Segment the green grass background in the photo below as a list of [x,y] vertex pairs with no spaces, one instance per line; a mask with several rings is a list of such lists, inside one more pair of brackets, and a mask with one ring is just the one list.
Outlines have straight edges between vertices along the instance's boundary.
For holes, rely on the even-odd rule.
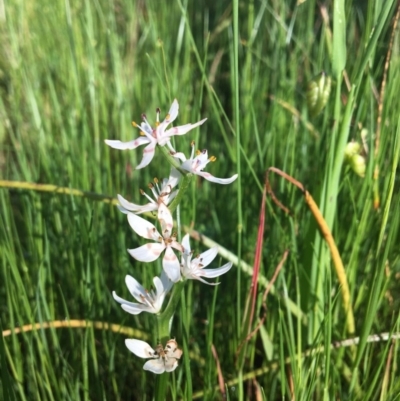
[[[397,2],[331,1],[201,1],[87,0],[83,1],[5,0],[0,2],[0,179],[49,184],[113,196],[119,193],[137,203],[142,201],[139,190],[155,177],[168,177],[169,166],[159,153],[147,169],[134,171],[142,156],[142,148],[124,153],[105,146],[104,139],[130,140],[139,133],[129,124],[145,113],[152,123],[158,106],[164,116],[175,97],[180,102],[178,125],[208,117],[206,124],[175,141],[177,149],[188,154],[191,140],[217,158],[206,170],[218,177],[229,177],[239,171],[239,180],[225,187],[196,178],[181,206],[181,221],[214,240],[247,263],[253,265],[265,169],[274,165],[301,181],[320,206],[341,253],[349,283],[359,345],[329,349],[329,343],[349,338],[338,282],[327,247],[300,192],[276,177],[271,181],[275,194],[293,213],[288,217],[268,199],[261,276],[270,279],[286,248],[291,252],[267,301],[267,318],[259,333],[251,339],[241,360],[235,354],[243,339],[245,303],[252,277],[235,265],[216,288],[189,282],[174,320],[172,333],[190,354],[173,375],[165,399],[193,399],[197,393],[204,400],[223,399],[217,388],[217,371],[210,345],[216,348],[229,399],[303,400],[396,400],[400,392],[397,342],[366,343],[369,334],[399,331],[400,252],[399,175],[400,58],[398,29],[395,33],[383,101],[379,101]],[[73,319],[113,323],[135,328],[150,336],[154,327],[153,316],[124,313],[110,295],[113,290],[128,299],[123,277],[130,273],[148,288],[162,265],[136,263],[125,250],[142,244],[115,206],[87,197],[8,188],[0,188],[0,315],[2,330],[37,322]],[[152,400],[156,376],[141,369],[144,362],[127,351],[124,344],[125,335],[106,330],[62,328],[37,330],[5,337],[0,344],[0,398],[24,400]],[[307,110],[307,83],[323,70],[332,78],[332,91],[323,113],[313,118]],[[366,178],[359,178],[343,161],[344,144],[353,139],[361,143],[360,128],[366,128],[368,149]],[[379,105],[383,106],[379,149],[375,149]],[[264,286],[260,285],[256,316],[261,316]],[[325,351],[308,357],[305,351],[325,344]],[[192,240],[192,249],[202,252],[205,246]],[[380,208],[372,207],[377,193],[380,197]],[[379,180],[373,180],[376,166],[379,170]],[[212,267],[226,262],[221,257]]]

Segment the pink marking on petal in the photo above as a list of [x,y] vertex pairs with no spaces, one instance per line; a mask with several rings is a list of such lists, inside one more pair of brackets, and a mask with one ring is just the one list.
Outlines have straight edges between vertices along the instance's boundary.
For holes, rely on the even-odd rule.
[[[181,243],[180,243],[175,240],[174,240],[170,243],[170,247],[171,247],[183,253],[184,252],[184,248]],[[189,246],[189,250],[190,252],[190,248]]]
[[147,249],[154,255],[158,257],[162,252],[162,251],[165,250],[158,247],[153,246],[158,244],[147,243],[149,244],[146,244]]
[[155,152],[155,142],[151,142],[149,145],[144,148],[143,153],[143,157],[141,162],[136,168],[136,169],[140,169],[147,166],[152,160],[154,156]]
[[155,151],[155,147],[153,147],[147,146],[143,151],[144,155],[146,153],[153,153]]

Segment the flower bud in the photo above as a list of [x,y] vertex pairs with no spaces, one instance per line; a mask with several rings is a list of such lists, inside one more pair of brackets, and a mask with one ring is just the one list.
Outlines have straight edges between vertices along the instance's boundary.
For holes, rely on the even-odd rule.
[[361,147],[359,143],[358,142],[354,142],[352,141],[347,144],[344,151],[345,158],[350,162],[351,158],[355,155],[359,153]]
[[322,72],[308,84],[307,93],[307,104],[310,114],[314,117],[318,115],[323,109],[328,101],[331,89],[331,78],[324,73],[326,72]]
[[350,161],[350,165],[354,172],[361,177],[365,177],[366,165],[366,161],[364,157],[360,155],[356,154],[355,154],[351,157]]

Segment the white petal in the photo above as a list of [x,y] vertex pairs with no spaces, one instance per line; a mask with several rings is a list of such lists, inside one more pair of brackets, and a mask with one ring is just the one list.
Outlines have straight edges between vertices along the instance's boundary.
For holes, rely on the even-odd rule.
[[199,257],[192,259],[192,263],[198,263],[202,265],[202,267],[208,266],[214,259],[217,256],[218,252],[218,247],[214,247],[200,254]]
[[125,342],[127,348],[133,353],[137,356],[141,358],[150,358],[154,357],[154,351],[149,344],[141,340],[133,339],[126,339]]
[[126,300],[121,297],[118,296],[114,290],[112,293],[113,297],[115,300],[116,301],[121,304],[126,303],[126,304],[137,305],[136,303],[133,303]]
[[154,276],[153,281],[156,291],[156,297],[164,299],[166,294],[171,288],[173,284],[164,271],[161,272],[161,277],[155,277]]
[[121,308],[125,311],[131,314],[136,315],[140,314],[142,312],[146,312],[155,314],[159,312],[159,309],[151,307],[152,306],[141,304],[136,304],[128,302],[121,304]]
[[197,280],[203,283],[208,285],[215,286],[220,284],[220,282],[215,283],[211,283],[205,280],[200,277],[192,276],[188,276],[185,278],[190,279]]
[[165,371],[165,367],[164,362],[162,359],[151,359],[144,364],[143,369],[149,371],[150,371],[156,374],[160,374],[164,372]]
[[138,304],[126,301],[116,295],[113,294],[114,298],[117,302],[121,303],[121,308],[125,311],[131,314],[136,315],[140,314],[141,312],[158,313],[156,310],[148,305],[140,304]]
[[186,254],[190,254],[191,251],[189,238],[190,238],[189,234],[186,234],[183,238],[181,242],[182,245],[184,249],[184,253]]
[[207,180],[211,182],[213,182],[221,184],[229,184],[236,180],[236,179],[238,176],[238,174],[236,174],[230,178],[224,179],[215,177],[209,173],[205,172],[196,172],[197,175],[201,176]]
[[201,275],[208,278],[214,278],[219,276],[225,273],[230,270],[232,266],[232,262],[229,262],[221,267],[213,269],[202,269],[201,271]]
[[128,249],[129,254],[133,257],[139,261],[146,262],[150,262],[154,261],[160,256],[161,252],[165,249],[165,245],[162,243],[150,243],[142,246],[138,248],[132,249]]
[[157,205],[154,201],[148,203],[144,205],[140,205],[132,203],[128,201],[120,195],[119,194],[117,195],[118,199],[119,205],[117,205],[120,211],[126,214],[130,211],[136,213],[142,213],[157,210],[158,206]]
[[164,290],[165,294],[172,288],[173,284],[173,282],[169,279],[164,270],[162,270],[160,280],[162,284],[162,286]]
[[135,211],[131,210],[127,210],[121,206],[119,205],[117,205],[117,207],[122,213],[127,214],[131,213],[140,214],[148,212],[153,212],[157,210],[157,204],[155,203],[148,203],[146,204],[141,206],[136,210]]
[[129,302],[122,298],[117,295],[115,291],[113,291],[112,294],[114,299],[121,304],[124,303],[129,303]]
[[[191,261],[192,255],[191,253],[189,254],[185,252],[183,253],[182,254],[182,261],[181,268],[184,273],[185,271],[185,276],[187,272],[189,274],[191,271]],[[197,269],[197,265],[196,264],[195,269]]]
[[138,310],[138,312],[132,314],[137,314],[144,310],[143,308],[144,304],[139,304],[131,302],[128,301],[118,296],[114,290],[112,294],[114,299],[122,305],[126,305],[133,309],[134,310]]
[[[184,153],[180,152],[177,152],[172,155],[173,157],[178,159],[182,161],[182,162],[186,162],[187,160],[186,155],[185,157]],[[189,171],[189,172],[192,170],[182,167],[183,165],[180,167],[182,168]],[[189,160],[188,159],[189,165],[190,166],[191,161]]]
[[155,152],[155,150],[156,142],[154,141],[144,148],[143,153],[143,157],[141,162],[137,167],[136,165],[136,170],[139,169],[146,167],[152,160],[154,156]]
[[129,213],[127,218],[130,226],[137,234],[145,238],[155,240],[159,240],[161,236],[154,225],[148,221],[134,214]]
[[177,99],[174,99],[174,100],[167,115],[168,119],[167,121],[167,117],[164,121],[169,124],[170,123],[174,121],[178,115],[179,109],[179,105]]
[[184,250],[182,245],[178,242],[175,240],[174,240],[170,243],[170,247],[175,249],[180,252],[183,253]]
[[125,209],[119,205],[117,205],[117,207],[119,210],[121,212],[125,214],[127,214],[131,212],[132,211],[129,211]]
[[163,260],[163,268],[169,278],[172,282],[178,282],[180,279],[180,265],[178,259],[175,254],[170,247],[167,247]]
[[180,190],[175,190],[177,191],[174,191],[167,195],[166,197],[162,198],[164,203],[167,205],[171,203],[174,198],[175,198],[179,191]]
[[169,231],[168,232],[168,238],[172,231],[173,225],[173,220],[172,215],[168,208],[164,203],[160,203],[158,209],[158,219],[160,222],[162,229],[162,233],[164,237],[165,235],[165,230]]
[[144,134],[152,135],[152,128],[148,122],[143,121],[138,128],[142,130]]
[[171,372],[175,370],[178,365],[178,361],[174,358],[168,358],[167,362],[166,360],[165,363],[165,371],[167,372]]
[[168,180],[167,185],[170,185],[172,189],[173,188],[178,184],[181,177],[181,174],[176,168],[172,167],[171,170],[170,175]]
[[141,302],[141,297],[146,297],[147,294],[145,288],[135,279],[131,276],[127,275],[125,278],[125,282],[128,289],[131,294],[137,301]]
[[157,296],[158,294],[162,294],[164,291],[164,287],[162,282],[160,278],[158,277],[154,277],[153,280],[154,285],[156,292]]
[[149,143],[150,141],[147,137],[141,136],[136,139],[132,141],[126,142],[122,142],[119,140],[105,140],[105,143],[109,146],[115,149],[123,150],[134,149],[141,145],[143,145]]
[[127,210],[130,211],[135,211],[142,206],[132,203],[128,201],[122,196],[119,193],[117,196],[119,204],[122,208]]
[[182,355],[183,351],[182,350],[178,348],[178,345],[175,339],[170,339],[166,344],[165,348],[165,352],[168,357],[171,357],[176,359],[180,359]]
[[207,119],[207,118],[204,119],[196,123],[192,124],[191,123],[180,126],[170,128],[169,130],[165,131],[164,136],[169,137],[176,135],[183,135],[190,131],[191,130],[203,124]]

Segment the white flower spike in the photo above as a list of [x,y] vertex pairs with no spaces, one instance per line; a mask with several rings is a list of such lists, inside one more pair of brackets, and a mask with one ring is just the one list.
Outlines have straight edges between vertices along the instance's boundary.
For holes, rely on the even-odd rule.
[[211,263],[218,253],[218,247],[214,247],[204,252],[193,259],[189,240],[189,234],[186,234],[182,240],[182,244],[184,248],[184,252],[182,256],[181,273],[187,279],[194,279],[210,285],[216,285],[220,283],[210,283],[200,277],[215,278],[229,271],[232,266],[231,262],[226,264],[221,267],[214,269],[203,269]]
[[156,260],[165,249],[165,254],[163,260],[163,268],[169,278],[172,282],[176,282],[180,280],[180,266],[179,261],[172,248],[173,248],[183,253],[183,248],[181,244],[176,241],[176,237],[172,234],[173,222],[171,213],[165,204],[160,201],[158,211],[158,219],[160,222],[162,230],[162,235],[159,233],[154,225],[146,220],[134,214],[128,213],[128,221],[133,230],[139,235],[148,239],[154,240],[156,242],[146,244],[138,248],[128,250],[131,256],[140,261],[145,262],[151,262]]
[[224,179],[215,177],[209,173],[202,171],[208,163],[216,160],[215,156],[208,157],[208,153],[206,149],[201,151],[197,151],[195,156],[194,146],[194,142],[191,143],[192,150],[190,159],[187,160],[185,155],[182,152],[172,153],[173,157],[180,159],[182,161],[181,168],[193,174],[199,175],[209,181],[221,184],[229,184],[236,180],[238,174],[233,175],[231,178]]
[[159,313],[166,295],[171,288],[173,283],[169,280],[164,271],[163,270],[160,277],[154,277],[153,282],[154,283],[155,291],[148,291],[132,277],[128,275],[125,277],[126,284],[131,294],[139,303],[130,302],[118,296],[114,290],[113,292],[113,296],[115,300],[121,304],[121,306],[125,311],[134,315],[138,315],[142,312],[147,312],[155,314]]
[[167,126],[173,122],[178,115],[179,107],[178,101],[175,99],[173,102],[169,111],[163,122],[159,122],[160,109],[157,109],[157,118],[154,129],[149,124],[145,115],[142,115],[143,122],[139,125],[132,121],[132,126],[139,128],[142,136],[132,141],[126,142],[122,142],[118,140],[105,140],[106,144],[113,148],[123,150],[130,149],[134,149],[142,145],[147,145],[143,151],[143,157],[141,162],[135,169],[140,169],[146,167],[153,159],[155,152],[155,148],[157,144],[160,146],[168,145],[171,151],[175,151],[170,143],[171,137],[177,135],[183,135],[206,121],[205,119],[193,124],[187,124],[171,128],[166,130]]
[[158,344],[155,350],[147,343],[143,341],[135,339],[126,339],[125,343],[128,349],[137,356],[141,358],[152,358],[144,364],[143,369],[157,374],[161,374],[165,372],[171,372],[175,370],[178,365],[178,359],[180,359],[182,355],[182,350],[178,348],[178,344],[174,339],[170,339],[164,349],[162,344]]
[[178,190],[172,191],[172,190],[178,183],[181,176],[177,170],[173,168],[170,175],[169,179],[164,179],[160,185],[158,184],[158,180],[154,179],[154,184],[149,184],[149,187],[151,190],[155,199],[155,201],[142,190],[141,191],[142,195],[146,196],[150,202],[144,205],[138,205],[130,202],[118,194],[118,199],[119,203],[118,207],[120,211],[126,214],[131,212],[136,214],[140,214],[146,212],[158,211],[159,201],[167,205],[174,199],[178,192]]

